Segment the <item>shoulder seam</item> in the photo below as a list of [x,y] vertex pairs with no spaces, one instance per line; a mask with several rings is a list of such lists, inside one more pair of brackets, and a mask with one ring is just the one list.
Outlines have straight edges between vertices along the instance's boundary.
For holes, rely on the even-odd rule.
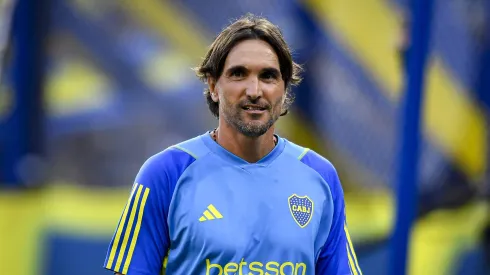
[[[332,206],[335,212],[335,205],[334,200],[335,202],[335,196],[333,190],[332,191],[333,186],[331,186],[332,182],[331,184],[330,179],[325,178],[321,173],[314,168],[307,164],[302,161],[301,160],[310,150],[305,150],[304,155],[301,157],[300,161],[302,164],[303,165],[307,167],[311,170],[322,179],[326,182],[325,183],[327,189],[330,194],[330,197],[332,202]],[[333,225],[333,221],[331,225],[330,224],[329,233]],[[323,252],[323,248],[322,246],[322,250]]]
[[195,155],[195,154],[188,150],[178,145],[172,145],[174,146],[170,146],[170,148],[174,148],[184,152],[188,154],[196,160],[199,158]]
[[[300,161],[304,158],[309,151],[313,151],[310,148],[304,147],[291,142],[290,141],[285,139],[285,147],[289,146],[298,148],[294,154],[292,153],[288,153],[288,155]],[[295,154],[298,152],[300,151],[302,152],[298,155]],[[284,151],[287,151],[287,149],[285,148]]]
[[328,180],[327,182],[327,179],[323,177],[323,175],[318,171],[309,165],[301,161],[300,161],[302,164],[310,169],[320,176],[327,184],[329,187],[330,189],[329,182]]
[[[167,226],[168,230],[169,238],[171,237],[171,230],[169,224],[170,216],[173,211],[174,205],[175,197],[177,193],[180,186],[180,180],[182,177],[188,170],[191,166],[195,165],[198,160],[197,158],[196,158],[186,150],[182,150],[181,148],[175,146],[171,146],[171,148],[174,148],[179,149],[186,153],[187,153],[192,157],[194,157],[194,161],[184,169],[177,179],[174,189],[171,196],[168,208],[168,213],[166,219]],[[205,157],[209,155],[209,152],[202,156]]]
[[[329,178],[325,178],[321,173],[314,168],[307,164],[302,161],[301,161],[308,152],[313,151],[309,149],[307,147],[298,159],[302,165],[306,166],[307,167],[322,178],[325,182],[331,194],[332,198],[333,198],[334,195],[332,190],[332,186],[329,186],[333,183],[331,183]],[[327,176],[326,174],[325,176]]]
[[303,152],[298,156],[298,160],[301,161],[302,159],[310,150],[309,148],[304,148]]

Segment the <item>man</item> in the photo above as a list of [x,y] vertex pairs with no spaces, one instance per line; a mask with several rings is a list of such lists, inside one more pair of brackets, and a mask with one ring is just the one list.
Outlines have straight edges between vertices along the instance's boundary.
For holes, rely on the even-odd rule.
[[158,275],[164,268],[167,274],[354,274],[361,274],[346,226],[343,192],[337,173],[331,163],[314,152],[294,144],[274,134],[274,124],[281,115],[285,115],[291,102],[290,86],[300,83],[300,67],[292,61],[291,53],[278,28],[265,19],[248,15],[233,23],[221,32],[211,46],[203,62],[196,70],[199,77],[208,83],[205,95],[211,111],[218,119],[217,129],[169,148],[147,160],[138,174],[129,199],[109,248],[104,267],[119,274],[142,275]]

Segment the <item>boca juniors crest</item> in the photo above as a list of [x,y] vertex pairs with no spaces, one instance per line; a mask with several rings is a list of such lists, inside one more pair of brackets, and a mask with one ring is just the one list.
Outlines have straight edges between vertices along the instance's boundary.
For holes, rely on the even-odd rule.
[[314,204],[312,200],[307,196],[303,196],[301,197],[295,194],[294,194],[288,198],[289,206],[290,211],[293,217],[297,224],[302,228],[306,227],[310,221],[312,217]]

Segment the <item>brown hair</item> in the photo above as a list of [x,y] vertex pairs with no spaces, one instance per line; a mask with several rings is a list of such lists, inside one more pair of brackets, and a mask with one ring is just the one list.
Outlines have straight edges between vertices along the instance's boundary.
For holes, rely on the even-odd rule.
[[[302,70],[301,66],[294,62],[292,59],[291,51],[285,41],[279,28],[266,19],[251,14],[247,14],[234,22],[222,30],[211,45],[203,61],[195,70],[197,75],[201,81],[206,82],[209,76],[217,80],[221,75],[227,57],[232,48],[238,43],[245,40],[254,39],[259,39],[271,45],[278,57],[282,77],[286,87],[286,95],[285,106],[283,106],[284,111],[281,116],[286,115],[290,106],[294,102],[294,97],[291,91],[291,85],[298,85],[301,81],[300,73]],[[214,116],[219,117],[219,103],[212,100],[209,88],[206,88],[204,92],[209,108]]]

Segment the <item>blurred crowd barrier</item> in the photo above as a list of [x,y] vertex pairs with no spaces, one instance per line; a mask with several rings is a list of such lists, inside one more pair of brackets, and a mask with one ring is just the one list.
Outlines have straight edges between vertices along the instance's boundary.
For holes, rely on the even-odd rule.
[[[280,27],[294,52],[294,59],[305,66],[304,83],[295,89],[296,101],[290,114],[280,120],[278,132],[288,139],[316,150],[335,163],[344,186],[349,227],[364,274],[388,274],[388,244],[394,218],[393,188],[399,156],[400,129],[399,102],[404,89],[404,72],[406,49],[410,42],[409,31],[410,13],[404,0],[254,0],[236,1],[160,0],[51,0],[49,4],[43,61],[43,91],[42,149],[38,155],[29,155],[14,165],[19,181],[16,188],[0,188],[0,273],[21,275],[106,274],[102,267],[107,247],[127,198],[135,175],[145,159],[168,146],[214,128],[217,122],[209,112],[203,96],[204,85],[195,77],[191,68],[198,64],[215,35],[232,20],[248,12],[265,16]],[[489,274],[485,251],[489,246],[489,215],[488,186],[490,79],[490,6],[485,0],[436,0],[429,62],[427,70],[423,112],[422,148],[420,161],[418,218],[413,230],[410,255],[410,274]],[[7,124],[16,99],[12,51],[4,51],[0,92],[0,154],[7,151],[8,132],[1,125]],[[1,21],[3,32],[10,23]]]

